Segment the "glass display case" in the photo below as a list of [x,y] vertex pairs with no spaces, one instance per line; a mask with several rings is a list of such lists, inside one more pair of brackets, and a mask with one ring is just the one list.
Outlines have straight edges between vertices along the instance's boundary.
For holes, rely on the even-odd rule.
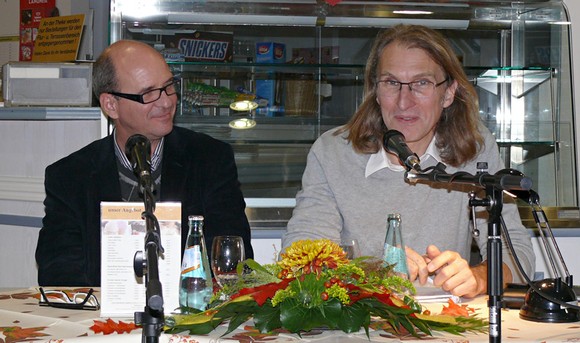
[[[321,133],[333,127],[343,124],[355,110],[362,96],[363,67],[359,64],[328,65],[320,64],[298,64],[280,65],[251,63],[242,65],[238,63],[219,64],[169,62],[172,69],[182,80],[179,112],[176,119],[178,125],[204,132],[233,145],[245,197],[293,198],[298,190],[310,146]],[[258,107],[252,110],[234,110],[231,105],[243,98],[251,99]],[[271,99],[264,100],[257,89],[261,83],[269,83],[273,87]],[[243,93],[230,91],[244,89]],[[253,97],[257,90],[258,97]]]
[[[346,123],[362,100],[364,67],[373,39],[379,30],[400,23],[416,23],[442,30],[449,39],[478,92],[482,119],[496,137],[506,166],[520,170],[531,178],[544,206],[575,209],[577,205],[576,175],[568,16],[562,1],[458,1],[434,2],[345,1],[333,6],[322,0],[300,1],[154,1],[114,0],[111,4],[111,41],[127,38],[148,42],[164,53],[176,77],[182,80],[179,108],[175,124],[207,133],[233,145],[244,195],[250,198],[293,198],[298,190],[310,146],[320,134],[333,127]],[[206,45],[205,55],[186,57],[175,45],[176,37],[190,37],[197,44],[226,44],[221,57],[217,58],[210,45]],[[235,104],[244,100],[246,105],[241,111]]]

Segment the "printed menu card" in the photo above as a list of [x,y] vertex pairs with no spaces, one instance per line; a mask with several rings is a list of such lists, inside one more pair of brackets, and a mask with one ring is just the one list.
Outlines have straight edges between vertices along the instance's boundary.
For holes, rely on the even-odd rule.
[[[145,220],[141,218],[144,207],[144,203],[120,202],[101,202],[101,317],[133,317],[134,313],[143,311],[146,303],[146,293],[145,277],[137,277],[133,267],[135,253],[141,251],[145,258],[145,237],[147,229]],[[181,203],[157,203],[154,214],[159,224],[161,241],[165,253],[160,253],[158,259],[159,279],[161,283],[164,302],[164,312],[168,313],[179,307],[178,291],[181,263]]]

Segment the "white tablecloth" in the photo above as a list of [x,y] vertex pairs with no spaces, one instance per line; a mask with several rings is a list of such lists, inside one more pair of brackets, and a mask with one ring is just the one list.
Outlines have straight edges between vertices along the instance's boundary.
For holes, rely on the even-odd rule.
[[[94,341],[113,342],[141,342],[141,329],[136,329],[129,333],[104,335],[90,330],[96,321],[104,322],[109,318],[101,318],[99,311],[70,310],[39,306],[38,301],[39,292],[36,288],[0,292],[0,342],[10,343],[15,342],[72,342],[89,343]],[[315,342],[369,342],[364,331],[352,334],[328,330],[315,330],[299,336],[281,331],[270,334],[260,334],[249,321],[227,336],[221,337],[226,328],[221,326],[208,336],[195,336],[162,334],[159,339],[159,343],[178,342],[182,343],[195,342],[203,343],[228,342],[294,342],[298,341]],[[531,322],[520,319],[518,310],[502,310],[502,341],[517,342],[580,342],[580,323],[551,324]],[[468,334],[461,336],[439,333],[434,333],[434,337],[423,337],[430,342],[489,342],[487,334]],[[371,331],[370,342],[408,342],[418,340],[412,337],[397,337],[383,331]],[[470,307],[475,308],[482,317],[487,318],[486,297],[480,297],[469,303]],[[442,308],[442,303],[425,304],[431,311],[440,312]],[[132,318],[112,318],[116,322],[132,323]]]

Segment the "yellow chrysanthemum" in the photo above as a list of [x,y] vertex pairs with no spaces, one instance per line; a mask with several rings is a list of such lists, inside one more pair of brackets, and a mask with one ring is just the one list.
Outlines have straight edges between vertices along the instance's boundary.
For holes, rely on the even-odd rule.
[[317,240],[303,240],[294,242],[291,246],[286,249],[286,252],[281,254],[282,259],[277,264],[287,273],[286,277],[289,277],[312,273],[320,274],[324,269],[334,269],[340,266],[349,263],[345,253],[339,245],[327,239],[321,239]]

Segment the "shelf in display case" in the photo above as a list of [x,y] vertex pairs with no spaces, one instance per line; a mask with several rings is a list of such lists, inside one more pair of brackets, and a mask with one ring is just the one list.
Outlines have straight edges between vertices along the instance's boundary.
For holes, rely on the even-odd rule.
[[[315,126],[325,125],[327,121],[343,124],[355,111],[362,96],[364,66],[357,64],[315,64],[249,63],[181,62],[168,62],[176,78],[181,80],[181,100],[176,121],[186,123],[193,121],[210,122],[212,126],[227,126],[229,121],[239,116],[254,116],[262,122],[271,122],[279,125],[300,124],[313,127],[317,133],[320,129]],[[241,100],[255,101],[260,106],[255,110],[247,113],[234,111],[231,106],[235,102]],[[342,118],[341,122],[335,122],[335,118]]]
[[475,86],[479,87],[495,95],[499,95],[500,89],[499,84],[511,84],[512,97],[520,98],[526,95],[537,87],[551,78],[554,71],[552,68],[542,67],[466,67],[465,69],[468,76]]
[[521,144],[529,145],[532,144],[553,144],[558,141],[571,139],[573,135],[571,123],[562,121],[558,124],[557,131],[554,126],[554,122],[535,120],[525,121],[513,120],[511,121],[489,120],[483,122],[486,126],[494,135],[498,144]]
[[360,64],[311,64],[289,63],[261,63],[239,62],[222,63],[216,62],[189,62],[169,61],[168,63],[172,69],[180,69],[184,72],[202,72],[211,75],[229,75],[239,73],[246,73],[250,72],[256,74],[277,72],[293,74],[300,73],[320,73],[328,75],[358,75],[362,75],[365,66]]
[[237,130],[228,126],[229,122],[242,116],[203,117],[195,116],[182,115],[176,118],[176,125],[188,128],[196,131],[203,132],[221,140],[238,145],[245,144],[312,144],[321,133],[337,126],[344,124],[344,119],[338,118],[324,118],[320,119],[312,117],[276,117],[252,116],[251,118],[256,121],[256,126],[247,130]]

